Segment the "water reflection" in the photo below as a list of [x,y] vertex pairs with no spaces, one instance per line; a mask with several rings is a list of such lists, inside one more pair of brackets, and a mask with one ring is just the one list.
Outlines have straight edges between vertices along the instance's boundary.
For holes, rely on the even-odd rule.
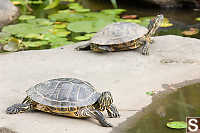
[[167,91],[169,92],[162,93],[154,98],[152,104],[150,105],[141,112],[137,113],[136,115],[129,119],[119,127],[114,129],[113,132],[116,133],[147,133],[181,133],[185,132],[185,129],[181,129],[177,130],[168,128],[166,127],[166,123],[170,121],[185,121],[187,115],[188,116],[200,116],[200,83],[196,83],[198,84],[189,85],[179,89],[175,92]]

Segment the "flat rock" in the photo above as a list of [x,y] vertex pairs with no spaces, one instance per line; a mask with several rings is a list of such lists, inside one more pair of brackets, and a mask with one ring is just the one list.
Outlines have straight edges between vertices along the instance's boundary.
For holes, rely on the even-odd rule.
[[109,90],[113,94],[114,102],[119,109],[121,114],[121,118],[105,118],[115,126],[124,121],[130,116],[136,113],[137,110],[140,110],[147,105],[151,103],[151,97],[145,94],[145,92],[155,90],[153,89],[163,90],[162,84],[172,84],[188,80],[199,78],[200,72],[200,40],[196,39],[170,35],[166,36],[154,37],[154,43],[151,47],[149,56],[144,56],[140,54],[141,49],[129,51],[107,53],[101,54],[88,51],[75,51],[73,48],[87,42],[83,42],[75,45],[69,45],[61,48],[46,50],[28,51],[24,51],[13,53],[0,55],[0,87],[1,91],[0,96],[0,127],[6,127],[11,129],[20,133],[37,133],[53,133],[57,132],[62,133],[80,133],[84,132],[105,133],[110,132],[113,128],[106,128],[102,127],[95,121],[91,119],[86,120],[57,116],[46,113],[38,112],[34,112],[11,115],[5,113],[6,108],[11,105],[16,103],[20,103],[26,96],[25,91],[30,87],[40,82],[55,78],[66,77],[73,77],[88,81],[96,87],[99,92]]

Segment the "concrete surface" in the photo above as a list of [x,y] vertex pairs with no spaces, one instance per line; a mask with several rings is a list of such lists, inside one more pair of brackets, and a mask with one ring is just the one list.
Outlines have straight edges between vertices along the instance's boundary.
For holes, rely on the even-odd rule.
[[66,46],[62,48],[36,51],[25,51],[0,55],[0,123],[0,127],[6,127],[11,129],[20,133],[44,133],[83,133],[83,131],[89,133],[105,133],[110,132],[113,128],[106,128],[102,127],[95,121],[91,119],[87,120],[77,119],[52,115],[45,113],[39,112],[18,114],[14,115],[9,115],[5,113],[5,109],[10,105],[21,102],[26,95],[25,92],[29,87],[37,83],[50,79],[64,77],[73,77],[88,81],[96,87],[98,91],[103,91],[107,90],[111,91],[114,97],[114,102],[119,109],[120,110],[121,118],[105,118],[115,126],[124,121],[130,116],[137,112],[133,110],[140,110],[151,102],[151,97],[144,93],[155,89],[163,90],[162,84],[172,84],[186,80],[196,79],[199,78],[200,72],[200,40],[169,35],[171,36],[162,36],[154,38],[155,42],[151,47],[150,56],[144,56],[139,53],[140,49],[129,51],[117,52],[101,54],[95,53],[88,51],[75,51],[74,48],[80,44]]

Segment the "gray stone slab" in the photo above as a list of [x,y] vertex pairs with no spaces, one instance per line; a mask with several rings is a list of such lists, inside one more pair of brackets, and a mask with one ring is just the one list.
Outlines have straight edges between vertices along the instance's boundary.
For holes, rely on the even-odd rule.
[[99,92],[107,90],[111,91],[114,97],[114,102],[119,109],[122,117],[115,119],[105,118],[115,126],[124,121],[131,115],[135,114],[135,110],[140,110],[151,102],[151,97],[144,93],[155,89],[163,90],[162,84],[171,84],[188,80],[199,78],[200,72],[200,40],[196,39],[169,35],[169,36],[154,37],[155,42],[151,47],[149,56],[144,56],[140,54],[140,49],[129,51],[117,52],[101,54],[88,51],[75,51],[74,47],[83,44],[70,45],[60,48],[47,50],[29,51],[24,51],[8,54],[4,54],[0,55],[0,127],[7,127],[12,129],[21,133],[33,133],[38,132],[53,133],[57,132],[62,133],[75,133],[89,132],[102,133],[110,132],[113,128],[103,128],[95,121],[91,119],[87,120],[73,119],[66,117],[62,117],[39,112],[31,113],[26,113],[14,115],[9,115],[5,113],[5,109],[10,105],[21,102],[26,95],[24,90],[37,83],[50,79],[64,77],[70,77],[79,78],[87,81],[94,85]]

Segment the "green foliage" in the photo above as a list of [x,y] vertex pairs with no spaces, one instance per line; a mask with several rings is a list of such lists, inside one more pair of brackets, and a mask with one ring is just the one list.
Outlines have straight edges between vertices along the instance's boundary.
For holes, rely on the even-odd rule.
[[200,17],[198,17],[194,20],[199,21],[200,21]]
[[29,15],[21,15],[18,19],[22,21],[31,20],[31,19],[35,19],[35,16]]
[[108,21],[101,20],[97,21],[81,21],[70,23],[67,28],[71,31],[76,32],[84,32],[86,33],[97,32],[104,27],[109,24],[113,22],[112,21]]
[[105,9],[107,10],[102,10],[101,12],[106,14],[113,15],[118,15],[124,12],[126,12],[126,10],[124,9]]
[[167,127],[176,129],[180,129],[187,128],[187,126],[186,122],[182,121],[172,121],[174,122],[169,122],[167,123]]

